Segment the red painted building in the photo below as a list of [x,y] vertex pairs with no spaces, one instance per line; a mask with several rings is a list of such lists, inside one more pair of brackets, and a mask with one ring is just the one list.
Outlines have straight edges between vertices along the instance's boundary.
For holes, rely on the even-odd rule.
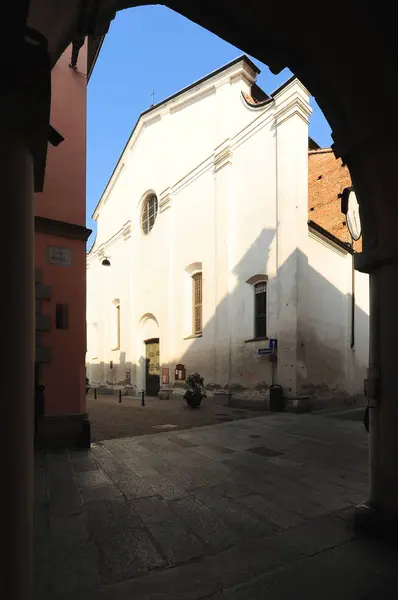
[[46,175],[43,192],[35,195],[36,334],[36,385],[36,417],[37,421],[36,444],[41,447],[48,446],[88,446],[90,441],[89,424],[86,411],[85,368],[86,335],[86,242],[90,231],[86,227],[86,94],[88,74],[92,68],[100,45],[98,41],[81,46],[75,67],[71,68],[72,46],[61,56],[52,72],[51,126],[65,139],[58,145],[48,147]]

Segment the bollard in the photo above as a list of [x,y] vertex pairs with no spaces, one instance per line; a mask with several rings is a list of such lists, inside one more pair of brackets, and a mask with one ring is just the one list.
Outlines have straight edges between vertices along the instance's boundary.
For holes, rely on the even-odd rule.
[[145,390],[142,390],[141,397],[141,406],[145,407]]
[[94,388],[94,399],[97,399],[97,388]]
[[122,403],[122,391],[123,390],[119,389],[119,403]]

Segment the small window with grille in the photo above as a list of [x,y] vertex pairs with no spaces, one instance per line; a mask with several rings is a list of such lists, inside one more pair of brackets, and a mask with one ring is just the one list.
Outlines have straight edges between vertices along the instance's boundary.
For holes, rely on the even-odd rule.
[[141,214],[141,224],[142,232],[146,235],[150,232],[154,225],[157,216],[158,208],[158,200],[156,194],[150,194],[144,201]]
[[254,294],[255,298],[254,315],[255,319],[254,326],[255,331],[254,332],[255,337],[266,337],[267,333],[266,320],[266,305],[267,285],[266,281],[262,281],[254,284]]
[[193,328],[193,334],[198,334],[202,333],[202,273],[198,272],[192,276],[192,306]]

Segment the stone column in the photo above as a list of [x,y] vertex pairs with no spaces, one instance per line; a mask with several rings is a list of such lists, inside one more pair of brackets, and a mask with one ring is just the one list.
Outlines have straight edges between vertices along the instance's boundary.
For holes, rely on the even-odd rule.
[[357,269],[370,274],[370,345],[367,390],[370,423],[369,440],[370,490],[368,502],[357,509],[357,524],[373,530],[393,531],[398,532],[398,230],[398,196],[396,178],[396,167],[398,159],[398,149],[395,136],[388,132],[381,132],[369,138],[359,147],[344,157],[350,170],[360,204],[361,221],[363,226],[363,252],[356,256],[355,265]]
[[0,526],[1,561],[0,596],[20,600],[29,600],[31,596],[32,570],[32,525],[33,505],[32,482],[33,477],[34,391],[34,317],[35,313],[34,274],[34,218],[33,201],[34,184],[39,191],[43,182],[49,124],[50,88],[50,67],[46,41],[38,32],[28,31],[26,36],[19,36],[19,29],[13,39],[13,53],[0,57],[3,84],[0,96],[0,172],[2,207],[2,233],[0,237],[1,277],[1,303],[0,318],[2,351],[2,399],[0,403],[0,446],[2,486]]
[[12,119],[7,125],[2,118],[0,125],[0,168],[2,191],[3,234],[1,238],[2,284],[1,337],[3,350],[2,357],[2,397],[0,415],[0,430],[2,493],[0,525],[2,554],[0,596],[21,600],[30,599],[31,575],[31,542],[33,505],[32,494],[34,385],[34,236],[33,205],[33,160],[25,141],[14,127]]

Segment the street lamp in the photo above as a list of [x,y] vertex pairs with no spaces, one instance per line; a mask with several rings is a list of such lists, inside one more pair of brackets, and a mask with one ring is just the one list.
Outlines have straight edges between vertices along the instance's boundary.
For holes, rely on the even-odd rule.
[[106,256],[102,261],[102,266],[106,266],[107,267],[111,266],[111,264],[108,258]]

